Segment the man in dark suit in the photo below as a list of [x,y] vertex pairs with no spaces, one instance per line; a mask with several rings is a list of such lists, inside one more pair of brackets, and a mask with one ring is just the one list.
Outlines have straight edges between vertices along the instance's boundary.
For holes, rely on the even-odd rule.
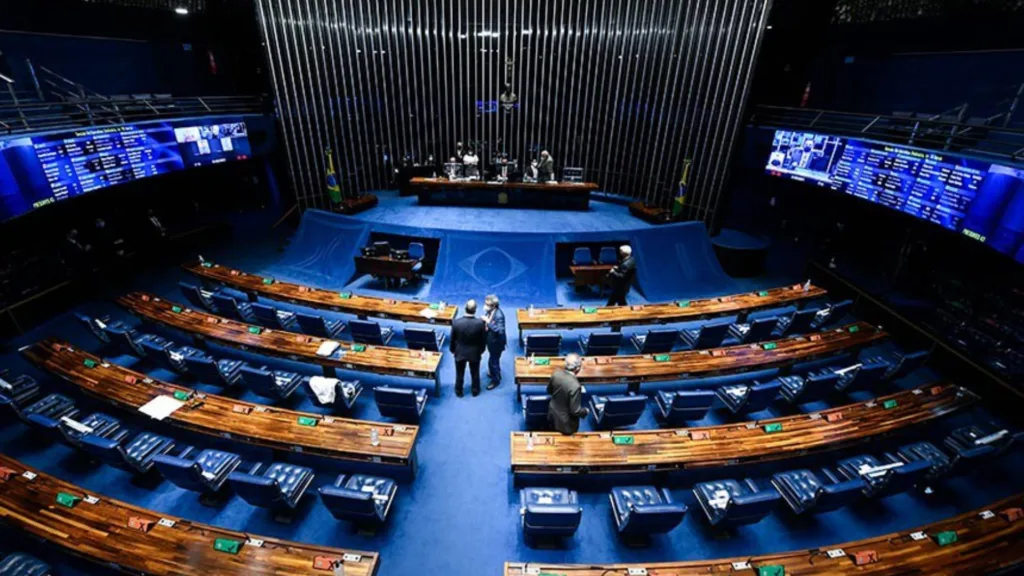
[[619,263],[608,273],[608,281],[612,289],[612,293],[607,303],[607,306],[623,306],[627,305],[626,297],[636,272],[636,265],[635,260],[632,256],[631,246],[624,245],[619,248]]
[[455,357],[456,374],[455,391],[458,398],[463,396],[465,368],[468,364],[471,371],[472,395],[477,396],[480,392],[480,366],[481,358],[487,342],[486,326],[483,320],[475,317],[477,305],[475,300],[468,300],[465,306],[465,315],[453,321],[450,343],[450,350]]
[[500,359],[507,343],[504,312],[500,309],[498,296],[492,294],[485,298],[484,318],[487,329],[487,349],[489,358],[488,365],[488,374],[490,381],[486,389],[491,390],[500,385],[501,377]]
[[552,158],[548,151],[541,151],[540,160],[537,167],[537,182],[547,182],[554,179],[554,163]]
[[549,381],[547,392],[551,397],[548,408],[548,421],[552,428],[567,436],[578,432],[580,419],[586,417],[589,413],[588,409],[582,406],[582,388],[576,376],[582,367],[582,358],[574,352],[565,357],[565,367],[554,372]]

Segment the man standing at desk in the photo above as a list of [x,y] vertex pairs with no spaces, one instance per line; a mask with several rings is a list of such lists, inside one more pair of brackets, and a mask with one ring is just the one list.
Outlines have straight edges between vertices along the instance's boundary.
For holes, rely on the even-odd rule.
[[619,263],[608,273],[608,281],[612,288],[612,293],[607,303],[607,306],[623,306],[627,305],[626,296],[629,291],[631,284],[636,272],[636,267],[635,260],[632,256],[631,246],[624,245],[619,248]]
[[487,333],[484,321],[475,317],[477,306],[476,301],[471,299],[465,303],[465,315],[455,320],[452,325],[450,349],[455,358],[456,375],[455,392],[458,397],[462,397],[464,388],[464,374],[467,363],[471,372],[472,396],[478,396],[480,392],[480,364],[482,355],[487,343]]
[[536,169],[537,177],[537,182],[546,182],[554,180],[554,163],[552,157],[547,150],[541,152],[539,162]]
[[582,406],[582,388],[576,376],[582,367],[582,358],[577,354],[571,353],[566,356],[564,369],[557,370],[552,373],[547,389],[550,399],[547,413],[548,421],[552,428],[565,435],[572,435],[578,431],[580,419],[586,417],[589,413],[588,409]]
[[500,385],[501,377],[500,359],[507,343],[504,312],[500,310],[498,297],[492,294],[485,297],[484,319],[487,330],[487,349],[489,357],[488,368],[489,383],[486,389],[491,390]]

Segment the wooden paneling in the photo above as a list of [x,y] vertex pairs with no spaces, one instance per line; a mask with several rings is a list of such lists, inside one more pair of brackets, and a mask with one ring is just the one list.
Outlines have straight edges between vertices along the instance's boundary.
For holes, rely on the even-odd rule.
[[[819,548],[751,557],[646,564],[570,565],[539,563],[505,563],[504,576],[524,576],[528,574],[546,574],[564,576],[628,576],[630,569],[645,569],[650,576],[705,576],[711,574],[757,574],[760,567],[782,566],[786,576],[828,575],[832,576],[895,575],[960,576],[990,574],[1024,564],[1024,520],[1010,521],[1002,514],[1008,510],[1024,506],[1024,494],[1019,494],[976,510],[922,527]],[[956,532],[956,542],[939,546],[935,536],[944,532]],[[859,566],[852,560],[858,555],[873,552],[878,561]],[[841,549],[842,555],[831,558],[827,552]],[[924,533],[925,539],[915,539],[911,534]],[[751,567],[735,568],[734,563],[747,564]]]
[[[25,348],[21,351],[28,359],[99,400],[133,412],[158,396],[182,392],[193,395],[185,406],[163,421],[168,424],[202,434],[255,445],[283,452],[300,452],[340,461],[369,462],[411,468],[418,426],[356,420],[276,408],[210,394],[195,393],[192,389],[152,379],[143,374],[119,366],[55,340],[48,340]],[[371,445],[370,438],[372,428],[378,429],[380,442],[378,446]],[[315,427],[299,424],[300,417],[313,418],[316,422]],[[89,359],[98,364],[90,368],[84,363]]]
[[423,323],[450,325],[456,314],[456,307],[449,306],[444,309],[432,309],[427,303],[359,295],[354,293],[345,293],[347,297],[343,297],[341,293],[272,279],[272,283],[265,283],[266,277],[252,274],[213,263],[206,265],[196,261],[182,266],[186,271],[206,281],[226,286],[251,294],[274,300],[320,309],[352,314],[362,317],[373,317]]
[[517,320],[521,330],[554,328],[565,329],[658,324],[692,321],[720,316],[735,315],[743,316],[756,310],[801,304],[812,299],[824,297],[827,291],[816,286],[812,286],[805,290],[801,284],[762,291],[712,298],[655,304],[637,305],[622,307],[596,307],[593,312],[587,313],[583,307],[571,308],[534,309],[532,313],[526,309],[517,309]]
[[[573,474],[676,470],[723,467],[790,458],[811,453],[831,451],[876,439],[943,416],[974,403],[977,397],[961,387],[945,384],[901,392],[869,401],[833,408],[817,413],[708,427],[610,432],[589,432],[566,436],[552,432],[512,432],[511,437],[511,466],[514,473]],[[781,424],[782,430],[768,433],[764,427],[770,424]],[[631,437],[630,443],[616,444],[614,437]],[[896,406],[887,408],[885,400],[896,400]],[[528,440],[532,436],[532,449]]]
[[[346,576],[373,576],[380,562],[378,554],[304,544],[218,528],[141,508],[86,490],[30,468],[11,458],[0,454],[0,467],[10,471],[9,478],[0,481],[0,521],[41,539],[52,545],[101,565],[112,565],[130,573],[165,576],[266,575],[331,574],[313,568],[315,557],[325,557],[340,561],[345,553],[358,555],[359,559],[344,563]],[[215,542],[221,539],[235,541],[241,545],[236,554],[215,550]],[[60,492],[81,499],[70,508],[56,502]],[[130,528],[129,521],[133,518],[152,523],[147,531]],[[100,499],[93,504],[84,499],[90,496]],[[173,522],[171,526],[160,525],[161,519]],[[36,477],[30,479],[25,476],[26,472]]]

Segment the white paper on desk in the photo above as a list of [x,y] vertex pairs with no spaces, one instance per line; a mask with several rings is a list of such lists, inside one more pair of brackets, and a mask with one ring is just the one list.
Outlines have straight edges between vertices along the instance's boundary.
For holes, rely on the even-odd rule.
[[163,420],[182,407],[185,403],[176,399],[173,396],[161,395],[155,398],[146,404],[139,408],[139,411],[157,420]]
[[429,319],[433,319],[438,316],[438,312],[436,310],[426,307],[419,311],[419,315],[425,318]]
[[329,357],[339,348],[340,344],[335,341],[326,340],[321,344],[316,353],[318,356],[325,357]]
[[336,392],[339,380],[335,378],[328,378],[320,376],[314,376],[310,378],[309,383],[311,389],[321,403],[326,404],[334,404],[336,397]]

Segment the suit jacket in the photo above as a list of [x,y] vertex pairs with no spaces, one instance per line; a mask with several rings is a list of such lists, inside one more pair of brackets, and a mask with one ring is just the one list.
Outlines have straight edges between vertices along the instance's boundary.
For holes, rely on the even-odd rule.
[[484,321],[478,318],[464,316],[455,320],[452,327],[450,343],[450,350],[454,355],[457,361],[465,360],[479,362],[484,351],[487,338]]
[[633,256],[629,256],[617,264],[609,273],[609,280],[613,288],[620,289],[628,289],[636,273],[636,264]]
[[488,348],[499,348],[503,350],[506,346],[507,342],[505,316],[503,312],[499,307],[492,311],[491,320],[487,325],[487,344]]
[[538,162],[537,173],[537,180],[540,182],[544,182],[553,179],[554,167],[553,158],[549,156],[546,160],[542,159]]
[[548,420],[552,428],[566,435],[576,434],[579,428],[579,421],[589,413],[582,405],[582,388],[575,375],[563,369],[558,369],[552,375],[549,381],[547,391],[551,398],[548,408]]

